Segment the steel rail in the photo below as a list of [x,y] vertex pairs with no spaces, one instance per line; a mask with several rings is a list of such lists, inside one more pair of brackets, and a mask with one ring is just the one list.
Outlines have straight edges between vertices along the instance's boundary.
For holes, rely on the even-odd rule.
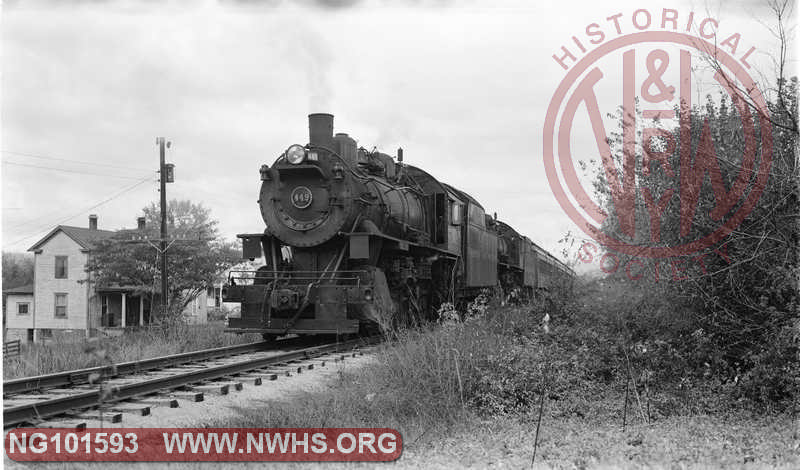
[[291,338],[275,343],[260,342],[194,351],[172,355],[76,370],[55,373],[9,380],[3,382],[3,396],[15,394],[33,392],[48,388],[66,387],[89,383],[89,377],[93,374],[100,374],[101,378],[106,378],[139,373],[145,371],[234,355],[267,350],[274,346],[287,347],[295,347],[303,338]]
[[47,399],[31,403],[4,408],[3,413],[4,428],[61,414],[74,410],[93,407],[106,403],[116,402],[158,392],[167,389],[171,389],[242,373],[281,363],[312,358],[329,353],[350,350],[358,346],[376,343],[379,338],[373,337],[307,348],[278,355],[252,359],[235,363],[210,367],[169,376],[152,378],[138,382],[114,386],[111,399],[101,397],[102,393],[100,389]]

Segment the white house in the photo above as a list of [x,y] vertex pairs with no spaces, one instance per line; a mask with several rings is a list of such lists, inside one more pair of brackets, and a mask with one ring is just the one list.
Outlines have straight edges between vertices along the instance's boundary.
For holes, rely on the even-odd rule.
[[3,307],[5,324],[4,325],[4,341],[12,341],[18,339],[25,343],[33,340],[33,320],[34,288],[32,283],[24,286],[7,289],[3,291],[4,301]]
[[[152,288],[148,289],[141,286],[97,286],[85,268],[95,243],[113,236],[117,232],[97,229],[97,215],[90,215],[88,228],[59,225],[28,250],[35,253],[32,313],[24,328],[33,332],[27,334],[35,341],[41,336],[50,336],[54,330],[81,331],[90,336],[97,330],[113,330],[150,324],[150,315],[152,304]],[[189,323],[205,323],[207,316],[206,297],[204,293],[184,310],[184,315]]]

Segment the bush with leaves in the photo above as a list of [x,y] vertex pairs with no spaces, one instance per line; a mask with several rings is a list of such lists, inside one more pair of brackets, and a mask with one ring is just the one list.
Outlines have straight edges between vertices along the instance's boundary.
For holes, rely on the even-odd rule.
[[[763,142],[749,143],[742,129],[742,120],[752,114],[756,136],[768,125],[773,135],[771,170],[758,203],[742,222],[724,239],[706,252],[664,260],[648,261],[644,278],[628,284],[631,289],[646,292],[651,289],[660,294],[632,303],[631,313],[620,320],[620,334],[629,335],[627,345],[638,341],[657,346],[649,350],[663,354],[656,375],[680,374],[677,368],[709,383],[734,384],[730,389],[735,396],[768,406],[787,407],[800,393],[800,380],[797,364],[800,359],[800,315],[798,311],[798,281],[800,274],[798,219],[800,195],[797,152],[797,79],[781,80],[769,105],[769,115],[762,114],[739,101],[737,106],[723,95],[716,101],[709,96],[704,106],[691,108],[690,131],[692,148],[702,153],[702,142],[712,146],[720,168],[721,181],[702,180],[695,193],[672,197],[660,219],[660,226],[651,225],[641,193],[637,197],[635,208],[635,235],[624,234],[614,204],[615,198],[602,171],[595,186],[600,200],[610,214],[602,229],[618,239],[649,246],[675,246],[711,233],[719,227],[719,198],[714,184],[722,184],[728,191],[746,171],[742,157],[748,145],[767,145]],[[642,184],[655,194],[679,187],[682,173],[694,170],[681,167],[680,145],[668,160],[675,172],[671,177],[662,165],[653,165],[649,174],[639,175]],[[698,198],[690,232],[682,232],[682,198]],[[617,164],[623,159],[622,134],[615,134],[610,141]],[[683,310],[676,319],[662,309],[677,305]],[[654,283],[653,263],[660,263],[661,284]],[[617,282],[625,283],[626,272],[621,268],[615,275]],[[623,267],[634,257],[617,253]],[[671,273],[673,264],[685,268],[685,272]],[[675,128],[672,134],[678,142],[680,129]],[[653,300],[666,301],[667,305],[655,305]]]

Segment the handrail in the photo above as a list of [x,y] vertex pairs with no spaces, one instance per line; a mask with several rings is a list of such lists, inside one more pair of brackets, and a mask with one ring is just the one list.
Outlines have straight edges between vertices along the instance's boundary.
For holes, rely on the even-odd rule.
[[4,357],[15,357],[21,355],[21,340],[19,339],[8,341],[3,343],[3,353]]
[[229,272],[228,279],[228,284],[233,285],[247,285],[252,283],[257,280],[266,282],[277,281],[292,283],[302,282],[319,281],[324,279],[327,281],[351,281],[360,282],[365,271],[352,270],[342,271],[280,271],[276,274],[269,271],[241,270],[235,270]]

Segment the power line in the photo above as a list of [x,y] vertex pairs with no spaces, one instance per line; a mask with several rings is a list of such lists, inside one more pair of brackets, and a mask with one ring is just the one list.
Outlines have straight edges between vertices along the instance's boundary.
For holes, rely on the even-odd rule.
[[66,169],[60,168],[36,165],[15,162],[3,161],[2,164],[6,164],[11,165],[28,167],[42,169],[72,173],[100,176],[116,178],[129,179],[137,180],[140,178],[130,176],[102,173],[87,172],[83,171]]
[[41,159],[57,161],[61,161],[73,163],[84,164],[114,168],[141,171],[149,171],[148,169],[142,168],[131,167],[108,164],[77,160],[45,156],[34,154],[5,150],[0,150],[3,153],[24,156]]
[[[95,204],[80,211],[53,224],[47,224],[50,225],[60,225],[65,222],[86,212],[96,208],[130,191],[149,180],[151,176],[149,176],[125,188],[100,202]],[[45,227],[32,234],[17,240],[7,246],[12,246],[35,236],[39,234]]]
[[[96,204],[81,210],[81,211],[52,224],[48,224],[48,226],[53,225],[59,225],[75,217],[100,206],[116,198],[129,191],[146,182],[151,177],[148,177],[130,186],[129,186],[109,197]],[[47,227],[43,227],[35,232],[35,233],[17,240],[10,244],[12,246],[20,242],[33,237],[46,228]]]
[[41,220],[49,218],[52,216],[62,212],[65,208],[63,207],[58,208],[58,209],[48,212],[41,216],[6,227],[13,230],[28,226],[33,225]]
[[71,206],[63,206],[57,208],[38,217],[12,225],[6,227],[11,230],[22,229],[23,227],[32,226],[36,224],[41,220],[45,220],[62,213]]

